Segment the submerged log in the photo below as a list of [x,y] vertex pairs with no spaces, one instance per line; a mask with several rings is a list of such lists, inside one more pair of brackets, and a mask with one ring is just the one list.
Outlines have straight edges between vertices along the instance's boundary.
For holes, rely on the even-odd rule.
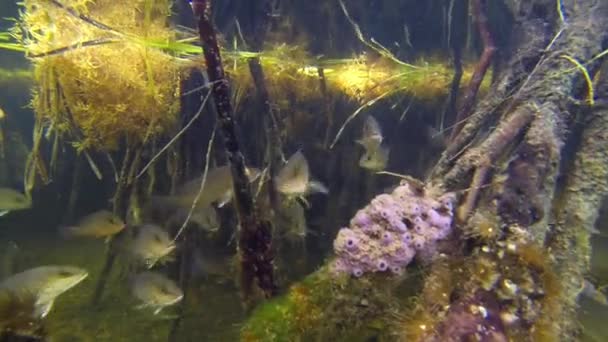
[[248,178],[246,174],[245,160],[240,148],[236,133],[236,125],[231,100],[229,83],[225,75],[216,34],[211,19],[211,0],[206,0],[192,1],[192,7],[195,15],[198,19],[198,28],[206,63],[207,71],[217,112],[220,131],[224,141],[225,150],[230,164],[233,182],[234,200],[240,227],[238,241],[240,255],[241,275],[241,287],[245,299],[251,299],[255,279],[259,287],[268,298],[276,293],[273,274],[273,258],[271,245],[272,241],[270,223],[259,219],[254,204]]

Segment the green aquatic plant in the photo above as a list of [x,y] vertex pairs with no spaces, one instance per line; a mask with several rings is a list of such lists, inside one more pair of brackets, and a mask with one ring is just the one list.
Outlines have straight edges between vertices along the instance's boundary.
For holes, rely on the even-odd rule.
[[[101,1],[73,1],[60,4],[53,1],[43,4],[33,1],[23,2],[24,10],[12,35],[20,39],[19,44],[25,48],[28,56],[41,56],[33,59],[35,80],[39,84],[32,102],[38,118],[45,124],[51,124],[56,131],[76,139],[74,145],[80,150],[88,149],[113,150],[122,138],[129,137],[134,143],[145,141],[164,132],[173,127],[179,107],[179,82],[184,64],[172,55],[159,50],[160,46],[170,47],[176,36],[167,23],[169,2],[165,0],[121,3]],[[139,15],[128,15],[137,12],[145,15],[146,20]]]
[[26,48],[21,44],[17,42],[15,42],[10,32],[0,32],[0,49],[2,49],[21,52],[25,52]]
[[342,340],[363,341],[369,338],[388,335],[392,312],[397,312],[398,302],[391,294],[398,282],[393,280],[383,282],[381,278],[369,277],[358,279],[333,274],[328,268],[324,267],[289,288],[286,294],[262,304],[256,308],[241,330],[241,340],[249,342],[260,341],[332,340]]
[[590,75],[589,74],[588,70],[578,61],[574,58],[568,55],[562,55],[561,58],[563,58],[574,64],[577,69],[583,74],[585,81],[587,85],[588,95],[588,101],[590,105],[594,105],[594,89],[593,82]]

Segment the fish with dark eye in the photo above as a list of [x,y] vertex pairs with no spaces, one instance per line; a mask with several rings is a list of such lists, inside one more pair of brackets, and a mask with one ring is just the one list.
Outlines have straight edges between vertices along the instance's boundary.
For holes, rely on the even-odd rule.
[[315,193],[321,193],[326,194],[330,192],[325,185],[320,182],[311,179],[308,161],[302,153],[303,152],[298,151],[291,156],[283,168],[278,173],[275,180],[276,190],[289,199],[300,198],[306,203],[304,196]]
[[168,233],[160,227],[152,224],[146,224],[137,229],[130,248],[131,254],[138,260],[145,264],[148,269],[151,268],[160,261],[166,258],[176,247],[175,243],[170,237]]
[[60,229],[60,233],[65,237],[73,238],[76,237],[101,238],[108,238],[121,232],[126,227],[125,223],[121,218],[106,210],[100,210],[85,216],[79,220],[75,225],[62,227]]
[[11,276],[0,282],[0,293],[7,294],[13,298],[34,298],[34,305],[32,314],[33,318],[44,318],[50,311],[56,298],[78,284],[88,276],[87,270],[72,266],[64,266],[50,265],[33,268]]
[[382,144],[384,139],[380,126],[376,119],[372,116],[368,116],[364,124],[362,131],[361,138],[355,141],[364,148],[365,152],[361,157],[358,164],[363,168],[373,171],[380,171],[385,169],[388,162],[390,150],[388,146]]
[[3,216],[7,214],[12,211],[28,209],[30,208],[32,204],[30,198],[24,194],[20,192],[10,188],[0,188],[0,216]]
[[165,308],[180,302],[183,298],[183,293],[176,283],[161,273],[147,271],[137,274],[132,281],[131,291],[134,297],[142,303],[136,308],[141,309],[152,309],[155,315],[159,313]]
[[[194,212],[207,210],[213,204],[222,207],[231,201],[233,196],[232,179],[230,167],[227,165],[208,170],[205,185],[196,205]],[[174,195],[164,196],[152,196],[147,206],[149,210],[153,210],[167,208],[171,208],[189,211],[200,190],[202,180],[202,176],[191,180],[178,187],[177,191]],[[260,176],[260,171],[254,168],[247,168],[246,173],[250,182],[254,182]]]

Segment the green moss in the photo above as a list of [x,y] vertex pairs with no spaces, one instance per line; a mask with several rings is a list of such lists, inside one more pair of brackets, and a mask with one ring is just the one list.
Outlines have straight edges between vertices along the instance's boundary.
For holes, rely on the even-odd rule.
[[263,304],[255,310],[242,328],[241,337],[242,341],[306,341],[310,340],[355,341],[363,341],[372,338],[382,338],[388,331],[391,314],[397,311],[397,301],[393,295],[394,290],[399,281],[385,276],[374,276],[355,279],[347,276],[336,276],[330,273],[327,268],[323,268],[299,282],[293,285],[285,295]]

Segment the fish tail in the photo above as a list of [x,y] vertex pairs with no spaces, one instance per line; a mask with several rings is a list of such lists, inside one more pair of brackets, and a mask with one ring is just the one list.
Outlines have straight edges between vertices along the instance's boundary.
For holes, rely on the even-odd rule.
[[67,239],[75,237],[77,235],[76,233],[78,228],[75,226],[60,226],[58,230],[60,236]]
[[322,182],[314,180],[311,180],[308,185],[308,192],[311,193],[317,193],[328,194],[329,190]]

